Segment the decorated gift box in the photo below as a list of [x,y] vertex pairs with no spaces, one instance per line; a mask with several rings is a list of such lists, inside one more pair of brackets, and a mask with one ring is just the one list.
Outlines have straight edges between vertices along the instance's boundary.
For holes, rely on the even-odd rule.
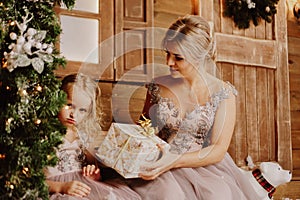
[[114,169],[125,178],[135,178],[139,177],[138,175],[141,171],[141,167],[153,162],[157,160],[161,154],[160,148],[156,144],[166,144],[165,142],[155,135],[155,129],[149,125],[151,125],[150,120],[146,121],[139,121],[140,125],[131,124],[113,123],[108,131],[107,135],[97,150],[96,155],[100,162],[101,162],[105,165]]

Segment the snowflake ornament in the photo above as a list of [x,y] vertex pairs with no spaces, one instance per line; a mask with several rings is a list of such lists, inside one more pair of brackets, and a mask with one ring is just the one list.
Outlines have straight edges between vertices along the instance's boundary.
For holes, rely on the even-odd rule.
[[46,62],[48,63],[53,62],[53,54],[52,56],[53,48],[53,44],[47,44],[42,42],[45,38],[47,32],[42,30],[37,30],[33,28],[28,28],[27,24],[32,20],[33,16],[29,17],[29,13],[30,12],[26,11],[26,16],[22,17],[23,21],[22,23],[16,22],[17,26],[20,31],[20,35],[17,35],[14,31],[9,34],[11,40],[16,41],[9,45],[10,52],[4,52],[4,56],[7,61],[7,69],[11,72],[18,67],[26,67],[32,65],[35,70],[39,73],[42,73],[44,69],[44,63]]

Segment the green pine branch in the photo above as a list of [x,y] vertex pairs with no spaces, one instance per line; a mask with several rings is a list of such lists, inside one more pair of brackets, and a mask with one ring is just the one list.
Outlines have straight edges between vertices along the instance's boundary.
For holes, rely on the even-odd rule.
[[[66,94],[60,89],[61,81],[55,77],[54,71],[57,67],[66,65],[66,61],[55,47],[50,45],[56,43],[59,35],[62,31],[58,20],[53,9],[55,5],[66,5],[69,10],[74,6],[75,0],[42,0],[38,1],[28,0],[21,1],[17,0],[4,0],[0,6],[0,55],[1,59],[0,70],[0,171],[0,199],[48,199],[48,189],[45,183],[45,178],[43,170],[46,166],[52,166],[56,164],[57,160],[55,149],[62,141],[65,130],[57,118],[57,114],[66,101]],[[20,51],[13,45],[19,43],[14,37],[22,37],[22,31],[16,22],[25,24],[27,27],[23,27],[25,32],[31,28],[36,31],[46,31],[44,38],[40,38],[40,42],[48,48],[46,53],[46,48],[39,54],[30,54],[21,52],[29,58],[27,59],[19,59],[16,65],[16,58],[7,53]],[[28,64],[28,60],[39,57],[40,64],[34,66],[32,62]],[[26,43],[30,40],[25,33],[23,33]],[[32,52],[40,50],[37,47],[31,47]],[[29,14],[26,19],[31,19],[24,23],[24,19],[28,12]]]
[[256,26],[258,26],[261,21],[264,20],[268,23],[271,23],[274,15],[276,14],[277,10],[276,6],[279,0],[225,0],[225,9],[223,13],[225,17],[233,18],[232,19],[236,26],[240,29],[245,29],[249,28],[251,22]]

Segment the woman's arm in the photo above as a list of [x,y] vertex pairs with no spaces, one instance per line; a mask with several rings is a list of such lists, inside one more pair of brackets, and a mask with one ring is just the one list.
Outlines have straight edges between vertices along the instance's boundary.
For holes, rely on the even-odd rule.
[[211,145],[202,149],[198,151],[184,153],[180,155],[172,153],[165,149],[163,158],[152,166],[146,171],[140,174],[142,179],[149,180],[153,180],[161,174],[171,169],[176,168],[186,168],[199,167],[208,165],[216,163],[221,161],[226,153],[230,144],[234,128],[236,115],[236,111],[235,96],[230,92],[229,98],[222,101],[219,105],[218,109],[216,113],[214,124],[212,131]]

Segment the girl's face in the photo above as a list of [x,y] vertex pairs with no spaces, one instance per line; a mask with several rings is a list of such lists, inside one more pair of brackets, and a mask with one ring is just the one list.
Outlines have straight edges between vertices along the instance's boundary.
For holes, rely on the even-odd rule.
[[178,49],[174,43],[167,43],[166,48],[166,54],[167,52],[166,59],[166,63],[170,68],[170,72],[172,77],[176,78],[185,77],[189,74],[191,74],[195,73],[195,69],[192,64],[188,62],[184,56],[180,53]]
[[75,86],[71,86],[68,92],[67,105],[62,108],[58,115],[58,117],[62,124],[66,126],[67,128],[72,127],[76,125],[81,123],[88,115],[90,113],[91,107],[91,98],[81,89]]

